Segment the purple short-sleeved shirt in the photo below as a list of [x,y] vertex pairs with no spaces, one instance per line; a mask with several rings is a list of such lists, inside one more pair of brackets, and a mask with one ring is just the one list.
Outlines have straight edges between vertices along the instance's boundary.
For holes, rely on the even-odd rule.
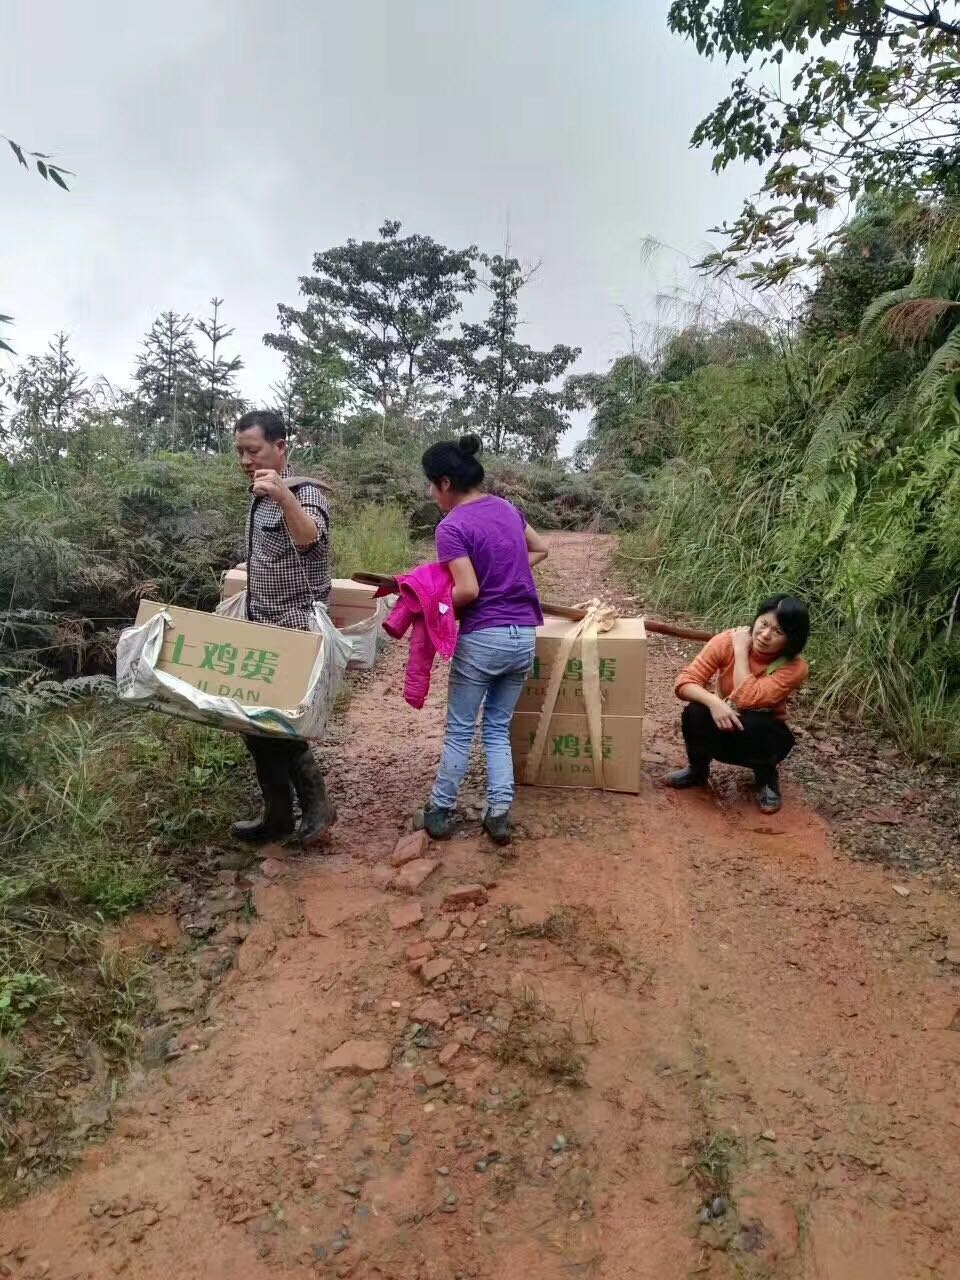
[[465,556],[470,558],[480,589],[478,599],[462,611],[460,618],[460,634],[513,625],[537,627],[544,622],[528,558],[524,517],[508,502],[491,494],[454,508],[439,524],[436,531],[438,561],[445,563]]

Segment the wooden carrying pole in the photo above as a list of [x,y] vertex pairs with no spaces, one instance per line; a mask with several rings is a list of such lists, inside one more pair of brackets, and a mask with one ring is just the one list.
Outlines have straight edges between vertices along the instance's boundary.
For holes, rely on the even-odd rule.
[[[679,638],[707,642],[713,637],[713,633],[702,630],[644,618],[645,629],[649,632]],[[366,585],[374,586],[390,594],[396,594],[397,584],[395,577],[362,572],[352,574],[352,579]],[[541,609],[545,615],[558,617],[573,621],[582,621],[588,616],[584,610],[541,600]]]

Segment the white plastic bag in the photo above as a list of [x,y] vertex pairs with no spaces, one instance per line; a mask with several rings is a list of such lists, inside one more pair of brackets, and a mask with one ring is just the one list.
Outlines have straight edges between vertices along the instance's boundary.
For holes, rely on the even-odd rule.
[[[177,677],[156,668],[170,616],[161,610],[144,625],[122,631],[117,648],[117,689],[122,701],[235,731],[262,736],[290,736],[307,739],[321,738],[352,651],[349,642],[337,631],[323,606],[314,605],[311,630],[323,637],[303,701],[296,708],[274,708],[244,704],[231,698],[204,693]],[[238,615],[226,609],[238,597],[232,597],[215,611],[222,616],[245,618],[245,605]]]
[[[338,628],[338,632],[350,643],[351,653],[348,663],[348,670],[371,670],[375,666],[382,623],[397,597],[383,597],[375,601],[375,611],[368,618],[346,627]],[[221,602],[214,611],[217,615],[242,620],[246,620],[246,591],[241,591]]]

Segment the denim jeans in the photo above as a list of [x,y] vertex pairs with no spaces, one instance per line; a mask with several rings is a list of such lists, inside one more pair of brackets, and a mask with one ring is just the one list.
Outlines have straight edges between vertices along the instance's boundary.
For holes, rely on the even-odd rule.
[[439,770],[430,799],[431,806],[453,810],[466,773],[478,714],[483,703],[483,737],[488,773],[487,812],[492,816],[503,814],[510,808],[514,797],[514,778],[509,736],[510,723],[524,684],[532,668],[535,643],[535,628],[508,626],[477,631],[459,637],[450,673],[445,741]]

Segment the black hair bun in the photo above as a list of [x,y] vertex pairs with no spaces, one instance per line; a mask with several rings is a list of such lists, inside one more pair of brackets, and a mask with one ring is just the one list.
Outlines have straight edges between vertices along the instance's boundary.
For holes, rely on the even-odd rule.
[[476,434],[466,434],[459,439],[458,446],[461,451],[471,456],[479,454],[482,448],[482,441]]

